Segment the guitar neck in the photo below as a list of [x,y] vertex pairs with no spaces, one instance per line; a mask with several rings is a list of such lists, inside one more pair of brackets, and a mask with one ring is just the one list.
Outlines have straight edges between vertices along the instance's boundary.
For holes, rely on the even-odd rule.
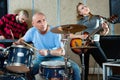
[[89,34],[86,40],[91,40],[91,37],[96,34],[96,33],[102,29],[102,27],[97,27],[99,28],[96,28],[93,32]]
[[99,28],[96,28],[93,32],[89,34],[90,38],[92,36],[102,29],[102,27],[97,27]]

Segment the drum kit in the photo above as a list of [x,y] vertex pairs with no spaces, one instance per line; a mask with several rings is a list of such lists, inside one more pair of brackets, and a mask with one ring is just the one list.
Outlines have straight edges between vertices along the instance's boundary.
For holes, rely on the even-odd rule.
[[[26,73],[30,71],[29,69],[31,66],[32,56],[34,53],[33,49],[30,49],[35,47],[32,47],[28,44],[26,43],[24,44],[27,44],[27,46],[21,45],[13,45],[9,47],[5,48],[0,48],[0,65],[1,69],[5,67],[5,68],[7,71],[8,72],[16,73],[18,74],[22,74]],[[64,57],[64,61],[46,61],[41,63],[40,65],[39,74],[47,80],[72,80],[72,75],[73,71],[72,71],[70,63],[68,62],[68,58],[69,60],[67,53]],[[59,34],[67,34],[79,32],[85,30],[87,27],[83,25],[71,24],[67,24],[69,25],[63,25],[56,27],[51,30],[51,32]],[[0,43],[7,42],[5,43],[10,42],[14,42],[17,40],[11,40],[7,39],[9,40],[0,40]],[[0,72],[0,79],[6,76],[5,71],[4,73],[2,69]],[[64,44],[67,48],[66,44],[67,45],[68,40],[68,36],[64,39]],[[80,48],[84,49],[84,46],[80,47],[76,46],[78,47],[73,47],[73,49],[78,48],[76,49]],[[84,71],[84,66],[82,67],[83,69]],[[7,76],[12,74],[8,74],[7,72],[8,75]],[[5,80],[7,79],[3,79],[1,80]],[[85,62],[81,63],[84,64],[84,63]],[[85,48],[87,48],[86,46]],[[88,48],[90,48],[89,46]],[[65,50],[67,50],[66,48]]]

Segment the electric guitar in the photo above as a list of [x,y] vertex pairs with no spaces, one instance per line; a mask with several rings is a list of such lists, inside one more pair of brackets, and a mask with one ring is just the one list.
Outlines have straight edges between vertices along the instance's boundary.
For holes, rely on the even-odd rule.
[[[94,30],[92,33],[89,34],[88,32],[84,32],[83,34],[85,35],[88,35],[87,39],[84,40],[84,39],[81,39],[81,38],[73,38],[73,39],[71,39],[71,41],[70,41],[70,47],[71,49],[75,54],[81,54],[82,53],[82,50],[81,49],[82,47],[84,47],[84,46],[89,46],[92,41],[92,38],[91,37],[94,36],[94,34],[95,34],[103,28],[100,26]],[[110,18],[107,19],[107,18],[102,17],[103,19],[105,19],[107,22],[109,22],[109,23],[115,23],[118,20],[118,16],[116,15],[111,16]],[[87,47],[86,47],[85,52],[87,50]],[[100,16],[101,17],[101,16]]]

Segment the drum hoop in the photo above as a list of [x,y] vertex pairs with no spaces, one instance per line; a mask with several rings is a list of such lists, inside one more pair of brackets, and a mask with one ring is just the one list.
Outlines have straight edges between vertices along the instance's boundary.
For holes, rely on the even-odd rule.
[[13,45],[7,49],[12,48],[17,48],[26,49],[32,52],[33,52],[30,48],[23,45]]
[[6,66],[25,66],[28,67],[24,64],[20,64],[22,63],[14,62],[16,63],[11,63]]
[[13,45],[10,47],[15,48],[24,48],[31,49],[23,45]]
[[[52,60],[54,61],[43,61],[40,65],[45,68],[61,68],[65,67],[65,63],[64,65],[53,65],[55,66],[50,65],[46,65],[43,63],[52,62],[64,62],[62,61],[57,60],[59,61],[55,60],[57,61]],[[70,61],[69,63],[68,61],[67,67],[71,67]]]
[[10,47],[26,47],[23,45],[13,45]]
[[62,65],[58,66],[52,66],[42,65],[43,68],[61,68],[66,67]]

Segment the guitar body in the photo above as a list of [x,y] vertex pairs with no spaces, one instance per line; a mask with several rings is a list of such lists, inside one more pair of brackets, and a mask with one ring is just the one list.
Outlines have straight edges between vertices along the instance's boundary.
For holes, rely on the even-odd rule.
[[[80,38],[73,38],[72,40],[71,38],[70,44],[71,50],[76,54],[81,54],[83,50],[84,53],[85,51],[86,53],[87,49],[82,50],[81,47],[86,46],[90,45],[89,44],[89,40],[84,41],[86,40],[82,41],[84,40]],[[82,33],[85,35],[89,35],[89,33],[87,32]],[[80,48],[75,48],[78,47]]]
[[81,49],[77,48],[74,47],[81,47],[82,45],[82,39],[78,38],[73,38],[72,40],[71,38],[70,44],[71,50],[76,54],[81,54],[82,53]]

